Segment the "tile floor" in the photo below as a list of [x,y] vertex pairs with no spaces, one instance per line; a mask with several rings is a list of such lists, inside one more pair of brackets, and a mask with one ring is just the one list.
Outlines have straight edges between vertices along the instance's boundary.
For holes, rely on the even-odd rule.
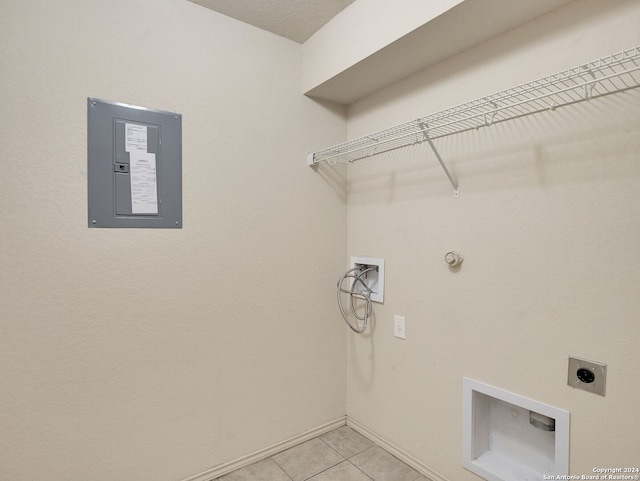
[[344,426],[312,439],[266,459],[221,477],[216,481],[429,481],[428,479],[368,439],[347,426]]

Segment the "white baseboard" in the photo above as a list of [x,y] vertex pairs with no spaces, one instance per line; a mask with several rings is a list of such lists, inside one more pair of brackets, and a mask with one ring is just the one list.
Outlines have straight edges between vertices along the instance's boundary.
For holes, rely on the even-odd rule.
[[426,477],[431,481],[451,481],[441,475],[414,458],[395,445],[370,430],[352,418],[348,416],[346,418],[346,425],[358,432],[389,452],[402,461]]
[[338,428],[346,424],[346,415],[335,420],[315,428],[302,434],[293,437],[230,462],[220,465],[198,474],[185,479],[182,481],[212,481],[217,478],[236,470],[267,458],[294,446]]
[[451,481],[420,462],[395,445],[364,426],[349,416],[344,416],[306,432],[232,461],[215,467],[196,475],[187,478],[181,481],[210,481],[239,469],[272,456],[278,453],[309,440],[345,425],[345,424],[369,439],[432,481]]

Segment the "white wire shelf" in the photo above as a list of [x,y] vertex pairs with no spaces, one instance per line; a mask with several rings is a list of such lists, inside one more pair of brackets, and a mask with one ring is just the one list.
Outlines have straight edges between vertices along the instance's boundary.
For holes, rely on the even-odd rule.
[[634,88],[640,86],[640,45],[632,48],[523,84],[420,118],[374,133],[310,153],[307,159],[309,166],[324,162],[330,165],[351,163],[361,159],[425,141],[429,143],[454,187],[457,198],[457,184],[451,176],[431,140],[546,111]]

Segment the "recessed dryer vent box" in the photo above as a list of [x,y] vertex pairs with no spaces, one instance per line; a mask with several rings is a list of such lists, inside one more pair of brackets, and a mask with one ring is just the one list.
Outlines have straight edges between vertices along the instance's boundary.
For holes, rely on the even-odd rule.
[[94,228],[182,228],[182,147],[181,132],[182,116],[178,114],[96,99],[88,97],[88,226]]
[[463,379],[463,466],[478,475],[489,481],[524,481],[548,479],[557,479],[557,475],[568,475],[569,467],[569,412],[468,378]]

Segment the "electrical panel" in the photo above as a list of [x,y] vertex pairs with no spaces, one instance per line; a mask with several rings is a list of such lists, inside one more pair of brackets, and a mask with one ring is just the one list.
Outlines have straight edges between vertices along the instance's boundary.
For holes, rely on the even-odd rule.
[[96,228],[182,228],[182,116],[178,114],[92,98],[88,98],[88,227]]

